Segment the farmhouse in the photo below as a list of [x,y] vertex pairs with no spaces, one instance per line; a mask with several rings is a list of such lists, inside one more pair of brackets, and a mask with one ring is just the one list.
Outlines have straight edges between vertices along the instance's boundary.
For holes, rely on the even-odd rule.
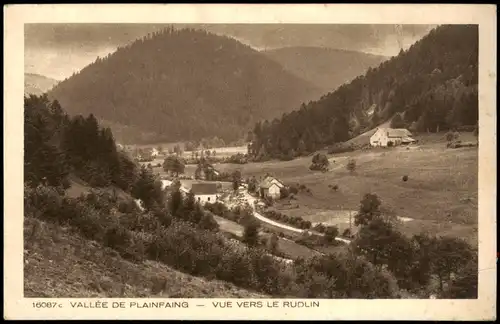
[[195,199],[202,204],[208,202],[212,203],[214,202],[218,199],[217,190],[217,184],[215,183],[193,183],[191,189],[191,190],[195,196]]
[[406,129],[378,128],[374,134],[370,138],[370,142],[371,146],[380,146],[384,147],[404,144],[408,144],[416,142],[416,139],[411,138],[412,134]]
[[268,197],[274,199],[276,199],[280,197],[281,188],[283,188],[284,184],[275,178],[270,176],[266,176],[259,186],[260,187],[260,191],[261,197]]

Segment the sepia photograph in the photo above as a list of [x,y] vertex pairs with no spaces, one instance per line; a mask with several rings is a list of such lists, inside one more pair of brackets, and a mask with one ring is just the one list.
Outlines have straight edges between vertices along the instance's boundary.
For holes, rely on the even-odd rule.
[[[178,22],[73,22],[67,19],[63,22],[24,22],[24,52],[18,55],[24,66],[24,88],[21,135],[23,197],[22,215],[22,298],[30,299],[36,309],[56,299],[70,299],[67,308],[99,308],[92,299],[127,299],[128,308],[151,309],[189,308],[188,299],[208,299],[203,307],[228,308],[276,308],[308,311],[321,308],[319,301],[341,299],[477,300],[479,267],[479,169],[480,106],[480,32],[479,23],[362,23],[353,19],[353,23],[246,23]],[[481,213],[497,222],[495,210]]]

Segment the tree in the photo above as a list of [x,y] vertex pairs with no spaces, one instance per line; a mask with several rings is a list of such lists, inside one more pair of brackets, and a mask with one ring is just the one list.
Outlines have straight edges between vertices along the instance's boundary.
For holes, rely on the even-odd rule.
[[402,114],[396,113],[392,119],[390,123],[390,127],[393,128],[404,128],[405,126],[405,124],[403,119],[401,115]]
[[309,170],[314,170],[327,171],[330,163],[326,155],[318,153],[314,155],[312,159],[312,163],[309,168],[311,169]]
[[356,169],[356,160],[354,159],[349,159],[349,160],[346,166],[347,170],[352,174]]
[[394,228],[392,224],[380,218],[376,218],[371,220],[368,224],[363,225],[359,231],[357,237],[353,243],[352,242],[354,248],[357,253],[366,257],[372,264],[377,265],[390,264],[392,260],[391,252],[393,251],[392,245],[400,240],[400,234]]
[[478,264],[477,255],[475,255],[466,265],[463,269],[458,272],[455,277],[450,283],[446,291],[442,293],[442,298],[461,299],[473,299],[477,298],[478,294]]
[[278,237],[274,232],[269,238],[268,243],[268,247],[269,251],[273,254],[276,253],[276,252],[278,248],[278,241],[279,241]]
[[465,267],[468,262],[474,256],[471,247],[463,240],[459,238],[445,236],[437,238],[434,242],[433,249],[431,250],[432,260],[432,272],[438,276],[440,287],[440,291],[443,291],[443,288],[445,281],[449,281],[452,274],[456,274]]
[[255,176],[252,176],[248,181],[248,191],[251,192],[256,192],[258,188],[257,184],[257,180],[256,180]]
[[237,170],[232,173],[232,178],[233,190],[236,191],[238,190],[241,182],[241,172],[238,170]]
[[259,239],[259,230],[260,226],[259,222],[252,217],[253,218],[247,218],[244,222],[243,242],[250,246],[257,246],[259,242],[258,237]]
[[178,186],[171,186],[172,191],[170,193],[168,204],[170,212],[173,216],[179,217],[179,215],[182,215],[183,209],[183,202],[182,195]]
[[360,205],[359,212],[355,216],[355,226],[363,225],[367,225],[372,220],[381,216],[380,208],[381,202],[379,198],[376,194],[366,193],[363,198]]
[[330,244],[334,242],[339,233],[339,231],[338,227],[334,226],[329,226],[325,228],[324,236],[325,242],[328,244]]
[[168,172],[175,173],[177,177],[180,173],[184,173],[185,167],[184,161],[181,158],[174,155],[170,155],[165,158],[163,165],[164,172]]
[[155,204],[162,206],[164,203],[164,196],[161,187],[161,183],[153,174],[151,170],[143,166],[140,171],[139,177],[135,184],[133,185],[132,192],[133,197],[141,200],[143,202],[145,210],[151,210]]

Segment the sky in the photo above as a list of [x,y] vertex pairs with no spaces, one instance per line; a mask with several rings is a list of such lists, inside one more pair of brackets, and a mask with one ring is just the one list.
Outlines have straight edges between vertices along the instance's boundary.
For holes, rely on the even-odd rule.
[[[327,24],[213,24],[209,25],[197,24],[173,24],[175,28],[187,27],[206,30],[213,33],[220,34],[232,37],[258,50],[298,46],[311,46],[360,51],[375,54],[387,56],[397,55],[401,49],[406,49],[429,32],[435,25],[379,25],[359,24],[355,25]],[[59,24],[25,24],[25,72],[39,74],[59,80],[70,76],[95,60],[97,56],[104,56],[115,51],[117,47],[125,45],[154,31],[160,30],[170,25],[154,24]]]

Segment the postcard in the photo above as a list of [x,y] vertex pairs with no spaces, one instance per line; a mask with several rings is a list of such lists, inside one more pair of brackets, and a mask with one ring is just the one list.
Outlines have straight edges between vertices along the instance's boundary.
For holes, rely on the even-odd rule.
[[496,7],[488,5],[408,4],[209,4],[88,4],[46,5],[6,5],[4,31],[4,203],[4,306],[6,319],[266,319],[351,320],[355,319],[416,320],[496,320]]

